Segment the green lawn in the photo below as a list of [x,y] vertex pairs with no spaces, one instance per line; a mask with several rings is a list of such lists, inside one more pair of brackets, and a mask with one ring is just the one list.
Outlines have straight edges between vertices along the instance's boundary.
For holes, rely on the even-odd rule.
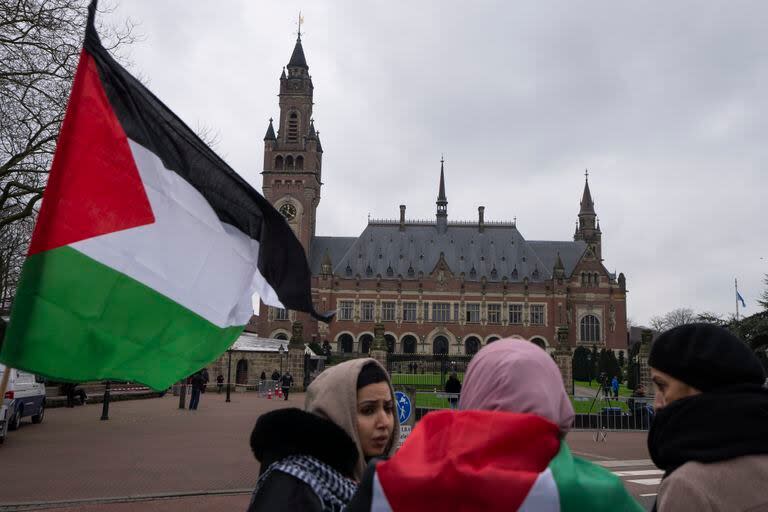
[[[576,386],[578,386],[592,389],[596,392],[598,388],[598,382],[593,380],[591,383],[584,381],[574,381]],[[632,394],[632,390],[628,389],[624,384],[620,384],[619,391],[619,396],[630,397]]]
[[[431,390],[443,391],[444,387],[444,382],[441,382],[441,377],[439,373],[419,373],[415,374],[405,373],[393,373],[391,377],[393,385],[411,385],[419,389],[433,391]],[[458,371],[457,375],[460,381],[463,381],[464,374]],[[445,378],[447,379],[450,373],[447,373]]]
[[[572,396],[571,401],[575,412],[584,414],[588,413],[599,414],[604,407],[620,407],[623,412],[628,412],[628,407],[626,401],[617,401],[597,400],[592,407],[593,398],[574,399]],[[448,399],[435,394],[417,393],[416,398],[416,407],[430,409],[445,409],[449,408]]]
[[589,413],[598,414],[602,411],[603,407],[620,407],[624,413],[629,411],[626,401],[618,401],[610,400],[612,401],[600,400],[596,401],[590,412],[590,407],[592,406],[593,398],[585,399],[575,399],[571,396],[571,402],[573,406],[574,410],[577,414],[582,413],[584,414]]

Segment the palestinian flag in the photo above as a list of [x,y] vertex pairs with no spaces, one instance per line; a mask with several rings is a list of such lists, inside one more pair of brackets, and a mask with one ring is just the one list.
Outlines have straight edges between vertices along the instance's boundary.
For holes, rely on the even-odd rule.
[[519,414],[491,411],[441,411],[428,414],[420,421],[399,451],[390,459],[369,467],[348,511],[417,512],[425,510],[551,512],[639,512],[644,510],[627,492],[618,477],[600,467],[572,455],[565,441],[561,441],[558,426],[534,414]]
[[252,298],[256,292],[267,305],[308,312],[321,320],[312,307],[309,268],[304,250],[281,215],[207,146],[180,119],[105,51],[94,28],[95,2],[90,3],[86,36],[46,189],[0,356],[1,363],[59,380],[83,381],[109,379],[138,381],[159,390],[202,368],[231,346],[253,313]]

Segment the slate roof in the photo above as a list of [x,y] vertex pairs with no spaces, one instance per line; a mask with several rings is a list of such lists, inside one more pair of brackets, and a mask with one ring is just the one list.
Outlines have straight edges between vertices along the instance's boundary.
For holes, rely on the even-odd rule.
[[464,271],[466,281],[479,281],[484,275],[489,282],[500,282],[505,276],[509,282],[521,282],[526,276],[532,281],[541,281],[552,278],[552,272],[559,253],[568,277],[588,246],[582,241],[526,241],[513,223],[486,223],[481,234],[477,222],[450,222],[445,233],[439,234],[435,223],[423,222],[406,222],[405,231],[400,231],[398,221],[371,221],[359,237],[315,237],[312,243],[310,264],[313,274],[319,274],[326,249],[332,261],[334,274],[344,277],[374,278],[379,274],[384,278],[417,278],[420,272],[428,276],[436,266],[442,254],[450,270],[457,276]]
[[234,351],[257,352],[278,352],[280,344],[287,350],[289,341],[284,340],[280,340],[269,338],[262,338],[252,333],[245,332],[240,335],[231,348]]
[[297,39],[296,44],[287,67],[296,67],[301,68],[308,69],[308,66],[305,57],[300,37]]

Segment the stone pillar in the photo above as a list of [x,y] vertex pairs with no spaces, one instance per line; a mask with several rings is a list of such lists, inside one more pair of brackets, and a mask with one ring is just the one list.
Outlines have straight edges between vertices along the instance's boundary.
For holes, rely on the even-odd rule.
[[574,386],[572,374],[572,364],[573,358],[571,349],[568,343],[568,327],[557,327],[557,345],[554,354],[554,358],[561,373],[565,390],[570,394],[574,393]]
[[651,347],[653,334],[651,330],[645,328],[641,333],[641,343],[638,355],[638,362],[640,374],[639,382],[645,387],[646,395],[651,397],[655,394],[650,375],[650,367],[648,364],[648,360]]
[[303,337],[303,326],[301,322],[297,321],[292,323],[292,335],[288,345],[287,356],[287,367],[293,377],[294,385],[293,391],[304,391],[303,383],[304,379],[304,359],[305,349]]
[[387,353],[388,355],[386,340],[384,336],[384,326],[381,322],[374,325],[374,339],[370,349],[370,357],[377,360],[387,370]]

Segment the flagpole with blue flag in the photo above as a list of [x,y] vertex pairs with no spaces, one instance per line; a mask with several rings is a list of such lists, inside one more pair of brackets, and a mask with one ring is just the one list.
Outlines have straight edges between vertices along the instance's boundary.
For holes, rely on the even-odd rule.
[[736,318],[737,322],[739,319],[739,302],[741,302],[743,308],[746,308],[746,304],[743,298],[740,294],[738,290],[738,285],[736,277],[734,281],[735,283],[735,287],[736,309]]

